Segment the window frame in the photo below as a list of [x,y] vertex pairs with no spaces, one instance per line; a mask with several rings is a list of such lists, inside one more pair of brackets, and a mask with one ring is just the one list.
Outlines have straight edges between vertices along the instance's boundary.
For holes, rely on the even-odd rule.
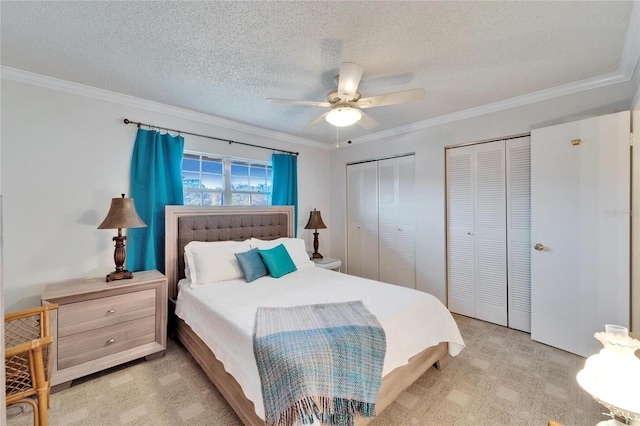
[[[205,206],[210,204],[203,204],[203,197],[205,193],[222,195],[221,204],[212,204],[216,206],[256,206],[271,205],[272,201],[272,196],[273,170],[271,161],[257,160],[228,156],[202,152],[185,150],[183,153],[183,162],[186,156],[196,156],[199,164],[199,179],[202,183],[202,170],[203,158],[214,160],[220,160],[222,163],[222,182],[224,187],[222,190],[201,188],[195,189],[185,187],[184,182],[184,170],[181,165],[181,173],[183,173],[183,192],[200,193],[200,204],[184,204],[187,205],[194,205]],[[248,190],[232,190],[232,176],[231,172],[233,164],[248,167]],[[268,191],[251,191],[251,168],[265,168],[265,185]],[[234,194],[249,195],[249,204],[233,204]],[[253,204],[255,195],[266,196],[267,204]]]

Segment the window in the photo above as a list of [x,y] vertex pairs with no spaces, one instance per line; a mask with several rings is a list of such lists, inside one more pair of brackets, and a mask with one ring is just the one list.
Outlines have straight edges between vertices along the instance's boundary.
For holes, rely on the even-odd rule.
[[183,156],[182,174],[183,178],[184,205],[203,205],[217,206],[228,205],[263,206],[271,204],[272,168],[270,162],[266,162],[213,156],[205,154],[186,152]]
[[185,153],[183,156],[182,173],[184,200],[184,205],[203,205],[218,206],[223,205],[224,187],[224,160],[221,158],[214,158],[203,155]]

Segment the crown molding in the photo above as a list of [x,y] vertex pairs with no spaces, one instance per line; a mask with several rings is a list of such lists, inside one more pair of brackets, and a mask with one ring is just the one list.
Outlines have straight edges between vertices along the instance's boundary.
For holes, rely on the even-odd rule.
[[559,86],[511,98],[501,101],[444,115],[375,133],[352,139],[352,144],[363,143],[396,136],[432,127],[457,121],[476,117],[512,108],[518,107],[576,93],[628,81],[631,79],[620,72],[612,73]]
[[623,58],[621,61],[621,70],[624,66],[631,79],[634,73],[636,73],[636,82],[639,83],[630,106],[630,109],[635,110],[640,110],[640,70],[636,69],[640,64],[640,37],[636,36],[640,33],[640,2],[635,0],[627,34],[627,38],[623,52]]
[[[91,98],[120,104],[153,112],[161,113],[206,124],[237,131],[325,150],[340,149],[335,145],[318,142],[210,115],[94,87],[5,66],[0,66],[0,78],[74,94]],[[632,58],[637,63],[640,56],[640,41],[632,37],[633,41],[628,38],[624,51],[625,55],[621,61],[620,68],[627,67],[627,72],[620,71],[555,87],[489,104],[452,113],[359,137],[352,138],[352,144],[364,143],[392,137],[440,125],[471,118],[512,108],[628,81],[632,77],[626,75],[630,67],[632,75],[635,66],[623,65],[630,63]],[[635,96],[633,106],[637,103],[640,91]],[[636,53],[626,46],[635,46]],[[631,18],[636,24],[638,20]]]
[[[518,107],[563,96],[603,87],[614,84],[627,82],[631,79],[640,61],[640,38],[636,35],[640,34],[640,1],[634,1],[630,19],[618,69],[616,72],[611,73],[519,96],[501,101],[440,116],[403,126],[351,139],[353,144],[368,142],[401,135],[407,133],[461,120],[475,117],[511,108]],[[632,108],[638,106],[640,102],[640,86],[632,101]]]
[[[636,37],[640,30],[640,1],[634,1],[624,46],[622,51],[618,71],[611,73],[515,97],[501,101],[440,116],[398,127],[353,138],[351,144],[358,144],[392,137],[436,126],[547,100],[628,81],[631,79],[640,60],[640,38]],[[218,117],[123,94],[0,65],[0,77],[10,80],[75,94],[178,117],[232,130],[326,150],[338,149],[343,147],[311,140]],[[640,101],[640,86],[633,99],[632,106],[637,106]]]
[[206,124],[268,138],[279,140],[326,150],[330,149],[329,145],[284,133],[270,130],[190,110],[115,92],[31,72],[5,66],[0,66],[0,78],[87,97],[95,99],[119,104],[148,111],[161,113]]
[[621,56],[619,71],[624,74],[627,78],[631,78],[640,60],[640,37],[637,36],[640,34],[640,1],[634,1],[625,42]]

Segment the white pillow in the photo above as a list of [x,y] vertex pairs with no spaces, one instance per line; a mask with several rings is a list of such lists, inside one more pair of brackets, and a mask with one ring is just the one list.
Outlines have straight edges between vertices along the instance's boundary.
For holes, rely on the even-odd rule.
[[243,278],[244,276],[235,256],[235,253],[244,252],[251,249],[250,240],[246,240],[241,242],[232,241],[212,242],[201,242],[195,241],[188,243],[185,247],[185,275],[190,281],[190,287],[195,287],[220,281]]
[[283,244],[297,268],[311,266],[315,266],[315,263],[311,261],[305,247],[305,242],[303,239],[282,237],[275,240],[262,240],[255,238],[251,238],[251,248],[265,249],[269,249],[281,244]]
[[209,246],[220,245],[218,246],[226,245],[230,245],[237,244],[237,241],[224,241],[212,242],[196,241],[192,241],[185,246],[184,255],[185,278],[191,281],[190,263],[194,263],[193,256],[191,255],[191,251],[194,250],[195,246]]

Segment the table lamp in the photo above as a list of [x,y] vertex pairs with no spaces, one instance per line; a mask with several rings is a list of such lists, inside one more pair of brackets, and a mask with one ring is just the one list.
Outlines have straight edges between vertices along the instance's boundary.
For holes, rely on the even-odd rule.
[[[579,372],[576,377],[579,384],[586,391],[599,403],[609,409],[612,420],[600,422],[598,426],[610,426],[627,424],[640,425],[640,360],[634,354],[636,350],[640,349],[640,341],[629,337],[627,328],[619,325],[607,324],[604,332],[595,333],[594,337],[602,343],[604,347],[599,353],[591,356],[586,360],[584,369]],[[621,423],[616,419],[621,419],[626,423]]]
[[322,259],[323,257],[318,251],[319,246],[318,233],[317,229],[325,229],[327,228],[323,221],[321,217],[320,211],[317,211],[314,207],[314,210],[310,212],[310,216],[307,224],[304,229],[314,229],[314,241],[313,245],[314,249],[314,253],[312,255],[312,259]]
[[106,281],[109,282],[122,279],[129,279],[133,277],[132,273],[124,269],[124,265],[126,257],[126,253],[124,241],[128,238],[122,235],[122,228],[138,228],[147,226],[138,215],[135,209],[133,198],[126,198],[124,193],[121,198],[112,198],[110,209],[104,221],[99,225],[97,229],[118,229],[118,235],[112,238],[115,243],[114,260],[117,269],[106,276]]

